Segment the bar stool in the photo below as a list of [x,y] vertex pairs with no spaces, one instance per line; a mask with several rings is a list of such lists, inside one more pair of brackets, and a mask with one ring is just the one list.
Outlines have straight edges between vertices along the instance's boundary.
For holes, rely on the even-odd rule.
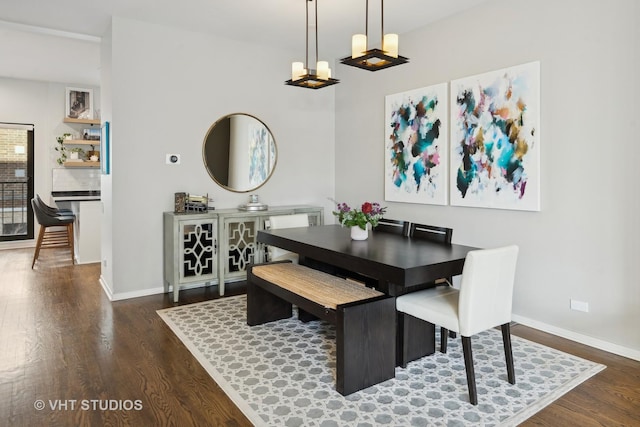
[[60,216],[72,216],[74,215],[72,211],[68,209],[64,209],[56,208],[50,206],[46,204],[38,194],[37,193],[35,197],[37,202],[42,208],[45,212],[51,215]]
[[[75,215],[54,215],[47,213],[43,206],[39,202],[35,197],[30,200],[39,225],[40,223],[40,228],[35,251],[32,263],[33,268],[42,248],[70,248],[70,252],[72,264],[74,264],[74,235],[73,226],[75,219]],[[51,230],[50,227],[65,227],[66,230],[55,229]]]

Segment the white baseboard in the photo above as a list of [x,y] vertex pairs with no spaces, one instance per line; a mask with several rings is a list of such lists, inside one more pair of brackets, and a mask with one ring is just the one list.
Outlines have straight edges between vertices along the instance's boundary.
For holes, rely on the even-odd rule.
[[101,273],[99,279],[99,283],[100,283],[103,290],[111,302],[112,300],[113,302],[113,294],[111,290],[104,279],[104,278]]
[[160,294],[165,293],[164,287],[160,287],[158,288],[154,288],[136,291],[120,293],[116,293],[111,295],[111,301],[115,301],[124,300],[132,298],[136,298],[146,296]]
[[[103,280],[101,275],[100,282],[105,292],[111,301],[115,301],[146,296],[168,293],[172,293],[174,288],[170,286],[168,291],[163,287],[159,287],[136,291],[120,293],[112,293],[110,289],[106,285]],[[197,288],[201,288],[207,286],[217,286],[215,285],[207,285],[203,283],[195,283],[197,284],[185,285],[180,286],[180,290],[192,289]]]
[[16,240],[14,241],[0,242],[0,250],[22,249],[27,248],[35,248],[36,244],[35,240]]
[[583,344],[602,350],[625,357],[635,360],[640,361],[640,351],[602,340],[575,332],[567,330],[535,320],[514,314],[511,320],[526,326]]

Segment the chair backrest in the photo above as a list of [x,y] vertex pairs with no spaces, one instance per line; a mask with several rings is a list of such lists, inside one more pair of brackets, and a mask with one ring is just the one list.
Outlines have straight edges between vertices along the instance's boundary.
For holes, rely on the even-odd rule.
[[47,213],[51,215],[56,215],[58,212],[58,210],[46,204],[39,195],[40,194],[35,194],[35,199],[41,209]]
[[407,221],[383,218],[379,220],[379,221],[377,226],[373,228],[374,230],[396,234],[404,236],[408,236],[409,226],[409,222]]
[[[285,215],[269,216],[267,229],[280,229],[300,227],[308,227],[309,223],[308,214],[293,214],[291,215]],[[276,247],[270,246],[269,249],[269,260],[280,260],[288,258],[294,260],[295,257],[293,252],[287,251]]]
[[31,202],[34,213],[39,224],[46,227],[47,226],[57,225],[60,222],[56,220],[55,217],[48,213],[43,207],[39,201],[34,197]]
[[435,226],[427,225],[423,224],[411,223],[409,234],[410,237],[415,238],[428,240],[436,242],[450,244],[452,240],[453,229],[444,227]]
[[477,333],[511,321],[512,297],[517,259],[519,250],[518,246],[513,245],[499,248],[472,251],[467,254],[461,280],[458,307],[460,331],[462,336],[471,336]]
[[288,215],[270,216],[268,220],[269,222],[268,229],[279,229],[299,227],[308,227],[309,223],[308,214],[292,214]]

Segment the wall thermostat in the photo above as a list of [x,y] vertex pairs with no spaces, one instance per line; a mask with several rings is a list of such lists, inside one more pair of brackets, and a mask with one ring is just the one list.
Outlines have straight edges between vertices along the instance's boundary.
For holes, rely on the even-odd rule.
[[180,155],[178,154],[166,154],[166,164],[180,164]]

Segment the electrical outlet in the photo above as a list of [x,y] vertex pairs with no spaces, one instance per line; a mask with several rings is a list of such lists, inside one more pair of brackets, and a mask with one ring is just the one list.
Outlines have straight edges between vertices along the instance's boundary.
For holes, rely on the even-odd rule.
[[570,299],[570,308],[573,310],[585,312],[589,312],[589,306],[588,302],[578,301],[579,300]]

